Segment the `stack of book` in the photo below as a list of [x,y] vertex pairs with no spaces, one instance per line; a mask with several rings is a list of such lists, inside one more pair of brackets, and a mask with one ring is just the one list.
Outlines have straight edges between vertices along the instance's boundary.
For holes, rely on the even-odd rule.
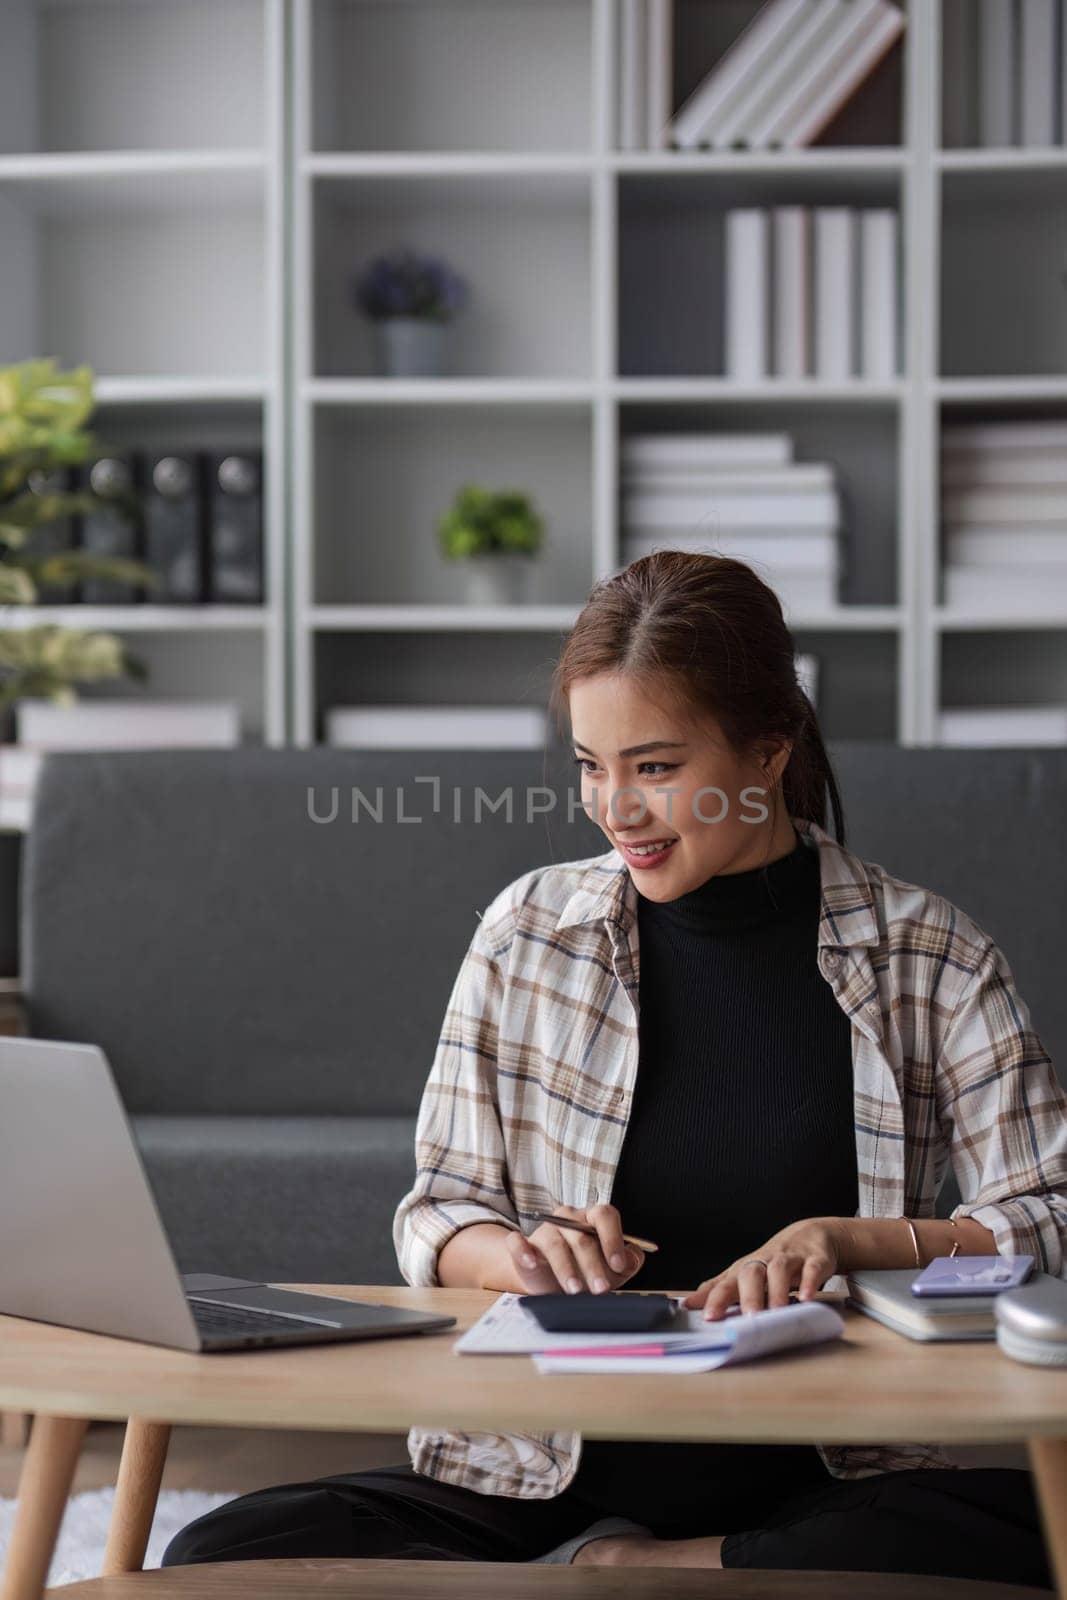
[[943,529],[945,604],[948,608],[1015,614],[1047,611],[1051,602],[1067,606],[1067,421],[1032,422],[1022,421],[949,425],[943,431],[941,449],[941,512]]
[[[684,104],[670,125],[670,140],[676,148],[795,148],[810,145],[835,117],[903,33],[906,21],[899,8],[885,0],[769,0]],[[636,84],[625,77],[621,86],[623,107]]]
[[69,706],[46,701],[25,700],[16,705],[16,744],[0,744],[0,827],[19,830],[30,826],[37,783],[44,758],[50,752],[65,751],[233,747],[240,743],[240,715],[238,705],[226,702],[130,701],[82,701]]
[[946,0],[943,7],[944,95],[944,138],[947,146],[1046,147],[1067,143],[1067,11],[1060,0]]
[[953,746],[1025,748],[1035,746],[1067,744],[1067,705],[948,707],[940,711],[939,736],[941,744]]
[[745,382],[769,376],[839,380],[860,376],[871,380],[888,380],[898,375],[899,311],[898,216],[892,209],[855,210],[845,207],[806,208],[790,205],[769,210],[741,209],[725,213],[725,365],[728,376]]
[[548,737],[548,718],[540,708],[520,706],[420,705],[367,705],[351,707],[337,706],[325,712],[325,738],[328,745],[348,748],[418,750],[443,749],[523,749],[544,750]]
[[794,463],[792,440],[788,434],[658,434],[629,436],[622,444],[622,520],[621,553],[624,566],[656,549],[671,548],[731,556],[751,564],[789,611],[820,611],[836,606],[840,573],[840,506],[832,463]]

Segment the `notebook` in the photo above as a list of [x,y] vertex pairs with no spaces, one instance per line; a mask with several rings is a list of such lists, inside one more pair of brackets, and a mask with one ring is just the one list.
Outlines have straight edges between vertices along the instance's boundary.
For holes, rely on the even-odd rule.
[[668,1332],[598,1334],[548,1333],[518,1302],[518,1295],[504,1292],[452,1347],[458,1354],[531,1353],[539,1373],[586,1372],[702,1372],[784,1350],[840,1337],[845,1327],[842,1317],[829,1304],[815,1300],[743,1315],[733,1307],[722,1321],[706,1322],[701,1310],[686,1310],[678,1296],[677,1327]]
[[[918,1299],[911,1294],[910,1286],[918,1272],[910,1269],[862,1269],[846,1275],[847,1292],[846,1303],[897,1332],[917,1341],[974,1341],[995,1339],[994,1295],[967,1296],[932,1296]],[[1034,1272],[1028,1282],[1046,1275]]]

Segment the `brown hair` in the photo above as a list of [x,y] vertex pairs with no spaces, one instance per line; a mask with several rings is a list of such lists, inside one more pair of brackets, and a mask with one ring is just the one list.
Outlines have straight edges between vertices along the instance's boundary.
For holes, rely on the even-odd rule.
[[811,702],[797,681],[794,642],[774,591],[745,562],[727,557],[667,549],[655,551],[595,584],[565,644],[553,674],[550,705],[564,739],[569,690],[574,682],[600,673],[624,673],[651,694],[666,686],[692,714],[712,713],[736,753],[742,754],[764,739],[793,739],[793,748],[781,778],[781,792],[789,814],[825,827],[827,798],[832,806],[835,837],[844,845],[845,827],[840,795]]

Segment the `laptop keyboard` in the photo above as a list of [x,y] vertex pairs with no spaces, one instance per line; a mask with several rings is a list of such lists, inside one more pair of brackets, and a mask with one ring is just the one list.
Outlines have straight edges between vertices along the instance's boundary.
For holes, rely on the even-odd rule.
[[268,1332],[290,1332],[320,1326],[320,1324],[270,1312],[228,1307],[200,1302],[190,1298],[189,1302],[198,1330],[213,1336],[236,1336],[262,1334]]

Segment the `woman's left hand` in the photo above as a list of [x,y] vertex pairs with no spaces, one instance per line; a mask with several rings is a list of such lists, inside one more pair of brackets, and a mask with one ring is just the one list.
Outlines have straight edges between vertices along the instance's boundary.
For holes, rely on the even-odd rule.
[[[684,1305],[692,1310],[703,1306],[707,1319],[721,1319],[729,1306],[739,1302],[742,1313],[788,1305],[791,1290],[797,1288],[801,1301],[813,1298],[826,1280],[842,1269],[843,1244],[842,1219],[832,1218],[803,1219],[779,1231],[761,1247],[744,1255],[716,1276],[703,1281],[697,1289],[685,1297]],[[760,1256],[768,1265],[752,1260]]]

